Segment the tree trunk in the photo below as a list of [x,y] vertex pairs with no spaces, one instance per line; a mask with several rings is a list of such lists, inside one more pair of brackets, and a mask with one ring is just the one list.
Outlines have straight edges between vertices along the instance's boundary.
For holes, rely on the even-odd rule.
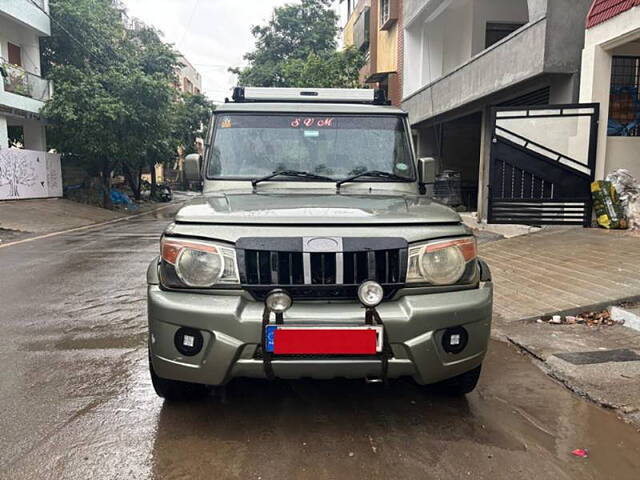
[[103,207],[109,209],[113,209],[113,204],[111,198],[111,172],[110,163],[108,159],[103,158],[101,164],[102,162],[102,171],[103,193]]
[[135,193],[135,199],[140,202],[141,198],[142,179],[142,175],[143,171],[142,167],[138,167],[137,178],[138,181],[137,184],[137,189]]
[[156,199],[157,183],[155,164],[156,163],[152,162],[151,161],[149,165],[151,177],[151,191],[150,195],[151,199]]
[[130,168],[126,162],[123,162],[123,172],[126,180],[128,184],[131,189],[135,199],[140,201],[140,176],[138,175],[137,183],[134,178]]

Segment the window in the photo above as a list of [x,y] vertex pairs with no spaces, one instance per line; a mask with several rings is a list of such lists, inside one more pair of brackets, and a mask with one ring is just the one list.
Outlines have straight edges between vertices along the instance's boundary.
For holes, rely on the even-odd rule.
[[354,26],[354,43],[356,47],[362,51],[366,51],[369,49],[370,25],[370,9],[367,7],[365,7],[356,20]]
[[24,138],[24,127],[19,125],[7,125],[8,142],[8,146],[15,148],[24,148],[25,141]]
[[522,27],[525,23],[508,23],[488,22],[486,25],[485,48],[487,48],[505,38],[512,33]]
[[208,178],[237,179],[248,179],[261,177],[280,170],[299,170],[325,176],[337,180],[369,170],[378,170],[395,174],[409,181],[415,177],[407,133],[401,117],[384,115],[366,116],[339,115],[329,116],[315,116],[239,114],[219,114],[216,119],[213,146],[208,152]]
[[390,0],[380,0],[380,5],[381,25],[384,25],[390,18]]
[[8,42],[8,63],[14,65],[22,67],[21,47]]
[[380,30],[387,30],[394,24],[398,17],[397,8],[398,10],[397,0],[379,0],[380,20]]
[[640,136],[640,57],[626,56],[614,56],[612,60],[612,71],[610,93],[608,132],[609,136]]

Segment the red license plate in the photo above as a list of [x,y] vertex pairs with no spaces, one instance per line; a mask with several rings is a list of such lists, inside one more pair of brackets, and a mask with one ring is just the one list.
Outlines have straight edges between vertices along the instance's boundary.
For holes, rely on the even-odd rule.
[[276,329],[273,338],[273,353],[277,355],[299,355],[303,354],[316,355],[375,355],[380,349],[382,332],[380,327],[348,328],[304,328],[286,327]]

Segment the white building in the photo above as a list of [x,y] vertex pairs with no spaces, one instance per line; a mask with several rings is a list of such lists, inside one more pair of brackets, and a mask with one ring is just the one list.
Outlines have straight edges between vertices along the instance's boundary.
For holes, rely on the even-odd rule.
[[48,0],[0,0],[0,64],[2,68],[2,80],[0,84],[0,148],[6,148],[11,143],[29,150],[44,151],[46,147],[45,129],[39,113],[44,104],[51,94],[51,83],[41,77],[39,37],[51,35],[50,20],[45,12],[48,12]]
[[[555,187],[553,196],[548,191],[553,182],[562,182],[560,172],[553,178],[540,178],[540,171],[532,172],[521,164],[501,170],[503,164],[491,166],[495,159],[495,111],[500,108],[537,107],[543,105],[572,104],[578,101],[580,64],[584,38],[584,24],[591,0],[403,0],[404,39],[403,108],[408,111],[418,154],[423,157],[435,157],[439,173],[452,172],[451,178],[460,179],[461,203],[467,210],[477,211],[480,218],[492,218],[492,201],[504,199],[502,189],[491,188],[492,177],[508,175],[520,191],[516,197],[514,188],[510,188],[507,197],[524,205],[526,201],[540,211],[555,201],[553,208],[560,211],[562,203],[576,198],[557,198],[559,190]],[[528,131],[553,131],[557,136],[585,120],[552,118],[548,122],[552,127],[532,129]],[[578,196],[588,210],[588,186]],[[532,139],[549,148],[554,139]],[[558,146],[553,149],[568,156],[568,148]],[[545,219],[529,218],[530,224],[543,223]],[[567,135],[561,141],[570,143]]]
[[582,102],[600,102],[600,118],[598,132],[598,150],[596,164],[596,178],[602,178],[613,169],[626,168],[639,180],[640,177],[640,0],[596,0],[589,13],[583,53],[580,98]]

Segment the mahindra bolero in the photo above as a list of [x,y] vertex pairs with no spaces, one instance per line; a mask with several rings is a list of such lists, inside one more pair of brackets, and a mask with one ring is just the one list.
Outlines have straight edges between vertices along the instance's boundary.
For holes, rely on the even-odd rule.
[[215,109],[203,156],[185,160],[186,176],[202,180],[202,194],[181,208],[160,239],[160,254],[147,271],[150,374],[157,394],[168,399],[180,398],[225,384],[235,377],[298,379],[360,378],[378,382],[407,375],[421,385],[434,384],[453,395],[467,394],[476,386],[490,336],[492,312],[492,284],[488,266],[478,258],[475,237],[455,211],[430,199],[435,168],[433,158],[416,158],[407,113],[388,105],[378,90],[235,88],[232,100]]

